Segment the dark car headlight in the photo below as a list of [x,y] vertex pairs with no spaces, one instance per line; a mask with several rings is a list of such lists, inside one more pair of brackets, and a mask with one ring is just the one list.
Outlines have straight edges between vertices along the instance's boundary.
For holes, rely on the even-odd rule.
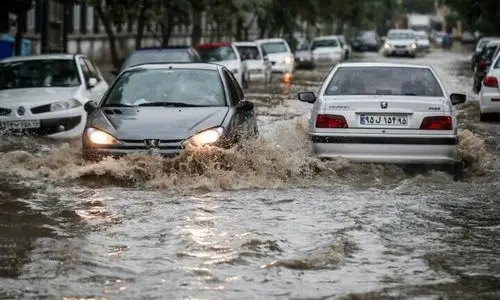
[[86,133],[87,137],[92,144],[99,145],[110,145],[119,144],[120,142],[114,137],[110,134],[104,131],[98,129],[92,128],[87,128]]
[[216,128],[211,128],[200,132],[194,135],[185,141],[185,144],[188,144],[194,146],[200,146],[213,144],[220,140],[224,133],[224,128],[222,127],[214,127]]

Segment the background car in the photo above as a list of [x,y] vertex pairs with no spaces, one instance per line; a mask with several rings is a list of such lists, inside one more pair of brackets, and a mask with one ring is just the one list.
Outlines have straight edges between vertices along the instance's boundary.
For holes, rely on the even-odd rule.
[[343,61],[345,54],[343,49],[342,44],[337,36],[321,36],[314,38],[311,44],[311,50],[313,58],[314,64],[317,66],[321,64],[332,64],[334,65],[342,61]]
[[500,80],[500,53],[497,53],[495,58],[493,60],[491,66],[482,81],[482,87],[480,93],[480,98],[479,102],[480,106],[480,121],[488,121],[493,116],[500,113],[500,88],[499,84]]
[[112,74],[116,76],[120,71],[132,66],[147,63],[168,63],[191,62],[201,62],[201,57],[193,47],[183,46],[170,46],[166,47],[157,47],[141,48],[130,53],[123,63],[119,70],[113,70]]
[[481,57],[482,56],[484,47],[491,41],[496,40],[500,40],[500,37],[483,37],[478,40],[478,41],[476,45],[475,50],[471,58],[471,66],[473,70],[474,70]]
[[260,46],[253,42],[235,42],[234,44],[239,52],[241,58],[246,64],[246,77],[245,81],[249,84],[258,81],[262,82],[267,83],[271,82],[272,78],[272,72],[271,63],[267,54]]
[[352,52],[352,48],[351,47],[347,41],[344,35],[336,35],[336,36],[339,40],[340,41],[343,52],[343,60],[348,60]]
[[255,41],[268,55],[270,61],[272,65],[272,71],[275,73],[293,74],[295,67],[295,60],[291,49],[285,39],[279,38],[274,38],[272,39],[260,39]]
[[46,54],[48,55],[28,56],[7,58],[0,61],[0,123],[0,130],[13,133],[37,135],[42,135],[57,138],[71,138],[80,136],[83,131],[87,115],[82,106],[90,99],[99,101],[108,86],[100,71],[90,59],[83,55],[67,54]]
[[492,61],[495,57],[500,51],[500,40],[492,40],[484,47],[477,64],[474,70],[473,89],[474,92],[479,93],[481,89],[483,79],[486,75],[489,70]]
[[232,72],[222,65],[198,63],[194,64],[184,63],[182,64],[161,64],[141,65],[124,70],[116,79],[99,104],[91,100],[85,104],[85,109],[89,114],[88,121],[82,136],[82,154],[85,159],[97,160],[104,156],[120,156],[128,154],[158,154],[167,156],[176,155],[190,146],[198,147],[203,146],[229,147],[243,140],[246,136],[252,137],[258,135],[258,129],[254,111],[254,104],[246,99]]
[[351,44],[353,51],[359,51],[357,52],[366,51],[378,52],[380,48],[381,44],[381,40],[379,36],[376,31],[371,30],[369,31],[363,31],[357,36],[356,36]]
[[416,39],[417,49],[422,52],[429,52],[430,50],[430,41],[429,37],[425,31],[416,31],[415,34]]
[[448,95],[435,71],[427,66],[381,63],[342,63],[333,68],[324,81],[317,96],[313,92],[299,93],[299,100],[314,104],[309,122],[309,135],[312,141],[314,154],[321,158],[335,158],[340,157],[357,162],[409,164],[456,165],[457,125],[452,112],[452,105],[465,102],[465,95],[459,94]]
[[383,56],[389,56],[398,55],[405,56],[416,57],[417,51],[417,47],[416,38],[413,30],[403,29],[392,29],[388,31],[387,37],[384,44],[383,51]]
[[314,69],[314,62],[312,57],[312,53],[310,49],[310,44],[308,40],[304,38],[299,38],[297,44],[297,46],[294,52],[295,62],[295,64],[297,69]]
[[203,62],[208,63],[215,63],[223,65],[231,71],[234,75],[241,87],[246,88],[247,86],[247,82],[245,82],[246,76],[246,71],[247,67],[245,62],[241,58],[238,51],[235,46],[231,43],[227,42],[222,42],[220,43],[214,43],[198,44],[195,48],[200,55]]

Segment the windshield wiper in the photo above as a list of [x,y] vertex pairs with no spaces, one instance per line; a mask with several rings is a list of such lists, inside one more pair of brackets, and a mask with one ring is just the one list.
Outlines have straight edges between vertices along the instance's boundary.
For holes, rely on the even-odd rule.
[[137,106],[149,106],[153,107],[154,106],[173,107],[206,107],[206,105],[200,105],[192,104],[181,102],[150,102],[146,103],[142,103]]
[[134,105],[125,104],[119,103],[109,103],[107,104],[103,104],[102,107],[134,107]]

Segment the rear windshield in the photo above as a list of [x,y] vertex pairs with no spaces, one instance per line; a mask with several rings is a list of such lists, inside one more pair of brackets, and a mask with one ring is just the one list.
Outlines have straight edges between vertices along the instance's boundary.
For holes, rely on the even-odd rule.
[[204,62],[215,62],[232,60],[236,60],[238,59],[236,54],[234,50],[231,46],[222,46],[220,47],[201,47],[197,48],[197,50],[201,57]]
[[268,42],[261,44],[261,45],[265,52],[269,54],[276,53],[283,53],[288,52],[288,48],[287,48],[285,43],[280,41],[281,42]]
[[186,50],[166,50],[168,51],[160,50],[144,50],[134,52],[127,58],[123,65],[122,69],[124,69],[131,66],[149,63],[171,63],[192,62],[196,59]]
[[339,45],[338,40],[334,39],[326,39],[322,40],[317,40],[313,41],[311,48],[311,50],[318,49],[316,48],[334,47],[339,47]]
[[252,60],[260,60],[262,59],[257,46],[237,46],[237,49],[241,57],[247,57],[247,59]]
[[414,35],[412,33],[402,32],[394,32],[388,34],[387,39],[394,40],[395,40],[414,39]]
[[484,54],[484,58],[491,61],[494,57],[497,52],[498,54],[498,51],[499,45],[495,45],[491,46],[487,46]]
[[496,58],[496,62],[493,68],[496,69],[500,69],[500,51],[498,54],[497,52]]
[[491,39],[481,39],[478,43],[477,47],[478,49],[482,49],[484,46],[488,44]]
[[324,95],[392,95],[413,96],[436,97],[443,97],[443,92],[434,74],[428,69],[422,68],[400,67],[341,67],[336,72],[328,84]]
[[172,102],[203,106],[225,106],[225,96],[223,86],[218,71],[213,70],[191,69],[133,69],[125,72],[117,78],[116,82],[111,88],[104,102],[104,106],[122,105],[131,106],[136,106],[147,105],[152,102],[159,102],[168,103]]

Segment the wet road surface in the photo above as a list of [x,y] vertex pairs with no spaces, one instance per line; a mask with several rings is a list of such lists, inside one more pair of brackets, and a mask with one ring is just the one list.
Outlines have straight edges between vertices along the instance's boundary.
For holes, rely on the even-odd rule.
[[[80,161],[78,142],[55,143],[44,140],[3,138],[0,147],[0,299],[94,299],[100,297],[111,299],[500,299],[500,195],[498,142],[499,128],[497,124],[479,124],[477,97],[470,92],[472,80],[466,69],[469,53],[436,51],[416,59],[395,58],[390,61],[419,62],[433,65],[441,76],[448,90],[467,93],[470,101],[460,107],[457,117],[462,128],[460,152],[467,169],[463,180],[456,182],[448,174],[437,171],[405,170],[392,166],[350,164],[345,161],[321,162],[310,157],[305,126],[311,107],[294,99],[297,91],[317,90],[327,70],[299,71],[292,84],[251,87],[246,95],[258,104],[261,139],[243,150],[202,153],[167,161],[156,158],[134,158],[90,164]],[[388,60],[370,52],[354,59],[368,61]]]

